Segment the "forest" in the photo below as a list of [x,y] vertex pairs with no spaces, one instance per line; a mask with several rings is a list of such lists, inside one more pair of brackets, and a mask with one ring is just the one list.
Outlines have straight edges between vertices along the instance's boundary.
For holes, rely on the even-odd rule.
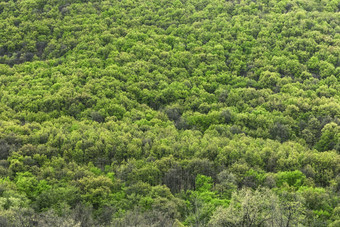
[[0,0],[0,227],[109,227],[113,226],[194,227],[303,227],[340,226],[340,0]]

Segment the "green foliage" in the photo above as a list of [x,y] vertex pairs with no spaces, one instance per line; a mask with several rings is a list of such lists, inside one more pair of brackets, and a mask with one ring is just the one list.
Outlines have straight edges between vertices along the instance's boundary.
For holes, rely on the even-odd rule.
[[298,225],[303,223],[303,214],[304,210],[303,205],[299,200],[291,201],[286,201],[281,199],[269,189],[260,188],[255,191],[248,189],[243,189],[233,194],[230,204],[227,208],[219,207],[214,213],[209,223],[209,226],[235,226],[270,225],[276,225],[281,226]]
[[281,172],[277,173],[276,178],[276,183],[278,187],[280,187],[287,183],[288,186],[292,186],[298,188],[303,185],[306,178],[306,176],[300,171],[296,170],[296,171],[285,172]]
[[164,0],[120,0],[6,0],[0,2],[0,226],[220,226],[266,226],[339,226],[340,158],[340,125],[339,4],[337,0],[284,1]]
[[216,191],[212,191],[212,179],[213,178],[198,174],[196,178],[196,191],[188,191],[189,195],[188,201],[190,204],[190,209],[192,209],[193,214],[187,217],[186,224],[193,225],[206,225],[209,219],[216,207],[221,206],[226,206],[229,204],[229,200],[218,198]]
[[334,149],[338,152],[340,152],[340,126],[333,122],[324,126],[324,127],[321,131],[322,134],[319,141],[317,142],[316,146],[315,146],[317,150],[322,151],[330,150]]
[[196,188],[196,190],[200,192],[208,191],[212,189],[212,184],[213,182],[211,177],[209,177],[202,175],[198,175],[196,178],[196,184],[195,182]]

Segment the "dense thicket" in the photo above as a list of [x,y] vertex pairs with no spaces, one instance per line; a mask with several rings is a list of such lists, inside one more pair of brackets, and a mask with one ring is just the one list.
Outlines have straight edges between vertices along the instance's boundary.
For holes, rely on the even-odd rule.
[[340,4],[338,0],[120,0],[2,0],[0,7],[0,226],[263,226],[340,226]]

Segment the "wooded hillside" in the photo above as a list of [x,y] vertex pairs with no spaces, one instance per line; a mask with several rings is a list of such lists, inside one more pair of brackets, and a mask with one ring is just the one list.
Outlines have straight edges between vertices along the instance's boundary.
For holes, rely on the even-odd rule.
[[340,226],[340,0],[97,0],[1,0],[0,5],[0,226],[177,226]]

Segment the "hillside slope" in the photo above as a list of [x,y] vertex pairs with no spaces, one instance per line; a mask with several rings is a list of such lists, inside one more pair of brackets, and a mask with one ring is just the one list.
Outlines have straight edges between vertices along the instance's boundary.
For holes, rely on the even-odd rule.
[[206,0],[5,0],[0,2],[0,226],[263,226],[340,226],[340,0],[242,0],[236,1]]

